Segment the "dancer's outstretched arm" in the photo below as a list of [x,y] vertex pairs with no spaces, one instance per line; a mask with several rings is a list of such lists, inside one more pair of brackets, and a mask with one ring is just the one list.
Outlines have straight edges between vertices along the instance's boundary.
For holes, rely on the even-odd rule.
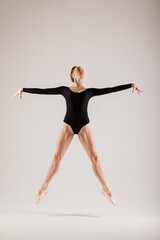
[[138,88],[134,83],[128,83],[130,84],[125,84],[112,87],[98,88],[89,88],[90,96],[91,97],[100,95],[107,94],[114,92],[121,91],[132,87],[133,88],[132,92],[134,92],[135,89],[138,93],[140,95],[139,91],[140,92],[144,92],[139,89]]
[[49,94],[47,95],[52,94],[50,95],[55,94],[59,94],[63,95],[65,87],[66,86],[58,86],[60,87],[50,88],[43,88],[45,89],[39,88],[22,88],[18,90],[16,94],[12,96],[13,100],[17,95],[19,95],[21,99],[22,92],[24,92],[34,94],[47,94],[45,95]]
[[46,89],[38,88],[23,88],[23,92],[25,92],[35,94],[62,94],[62,92],[64,88],[64,86],[58,86],[60,87],[50,88],[44,88]]
[[120,85],[112,87],[98,88],[92,88],[88,89],[90,90],[90,97],[101,95],[105,94],[109,94],[110,93],[119,91],[127,89],[132,87],[132,83],[127,84],[121,85]]

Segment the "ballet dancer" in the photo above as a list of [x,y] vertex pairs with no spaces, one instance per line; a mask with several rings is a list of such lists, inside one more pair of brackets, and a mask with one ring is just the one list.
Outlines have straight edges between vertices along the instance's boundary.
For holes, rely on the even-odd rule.
[[12,98],[15,99],[15,97],[19,95],[21,100],[22,96],[22,92],[34,94],[40,94],[51,95],[57,94],[61,95],[65,98],[67,107],[65,116],[63,120],[63,125],[56,142],[56,147],[52,162],[48,170],[44,180],[38,192],[35,203],[39,203],[43,196],[48,193],[49,189],[48,187],[49,183],[58,170],[62,159],[73,138],[74,134],[77,134],[80,141],[87,154],[92,165],[93,171],[95,175],[98,179],[102,187],[101,193],[113,204],[116,203],[112,196],[112,193],[108,186],[103,172],[100,164],[100,160],[96,148],[96,144],[92,132],[90,128],[90,122],[87,111],[88,102],[92,97],[128,89],[132,87],[132,93],[136,90],[139,95],[142,91],[133,83],[124,84],[112,87],[98,88],[86,88],[83,86],[84,70],[81,66],[74,66],[71,70],[70,75],[73,85],[69,87],[67,86],[57,86],[59,87],[40,89],[42,88],[20,88],[17,92]]

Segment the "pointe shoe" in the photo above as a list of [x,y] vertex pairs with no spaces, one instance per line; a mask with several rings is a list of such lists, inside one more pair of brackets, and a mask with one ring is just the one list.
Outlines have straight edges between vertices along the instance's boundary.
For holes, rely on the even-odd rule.
[[48,186],[45,190],[41,190],[43,191],[39,194],[38,195],[35,202],[37,204],[40,202],[44,195],[48,193],[49,191]]
[[116,204],[115,200],[110,196],[107,194],[112,191],[109,190],[107,192],[103,190],[105,189],[102,189],[101,192],[105,197],[107,197],[110,202],[114,205]]

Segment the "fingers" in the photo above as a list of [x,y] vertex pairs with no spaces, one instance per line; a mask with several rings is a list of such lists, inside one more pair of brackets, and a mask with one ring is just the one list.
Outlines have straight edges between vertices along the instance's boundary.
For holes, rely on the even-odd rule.
[[24,90],[21,89],[19,90],[18,91],[14,96],[13,94],[12,99],[15,99],[16,96],[19,95],[21,100],[22,96],[22,91]]
[[141,96],[140,92],[142,92],[142,93],[144,92],[139,89],[138,88],[134,83],[132,86],[133,88],[132,93],[136,90],[139,95]]
[[12,100],[13,99],[20,93],[17,92],[16,94],[12,96]]
[[13,95],[12,98],[13,100],[15,97],[15,95]]
[[138,94],[141,96],[140,92],[144,92],[138,89],[137,90]]

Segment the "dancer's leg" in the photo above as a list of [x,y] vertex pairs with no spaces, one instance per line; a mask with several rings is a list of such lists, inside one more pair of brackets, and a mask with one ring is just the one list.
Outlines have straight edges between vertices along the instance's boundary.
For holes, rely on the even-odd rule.
[[[57,172],[59,168],[60,164],[61,161],[66,151],[69,146],[71,141],[73,138],[74,134],[70,126],[64,123],[64,124],[61,130],[57,140],[56,143],[55,153],[54,154],[53,159],[47,173],[42,185],[42,188],[43,190],[46,189],[49,183],[53,177]],[[41,188],[39,191],[40,194],[41,190]]]
[[[97,153],[95,141],[89,125],[90,124],[87,124],[81,129],[78,135],[80,141],[86,152],[88,156],[91,161],[93,170],[95,175],[99,180],[104,190],[104,187],[107,191],[109,189],[107,185],[105,177],[101,167],[99,157]],[[111,196],[112,198],[112,193],[110,192],[109,196]]]

